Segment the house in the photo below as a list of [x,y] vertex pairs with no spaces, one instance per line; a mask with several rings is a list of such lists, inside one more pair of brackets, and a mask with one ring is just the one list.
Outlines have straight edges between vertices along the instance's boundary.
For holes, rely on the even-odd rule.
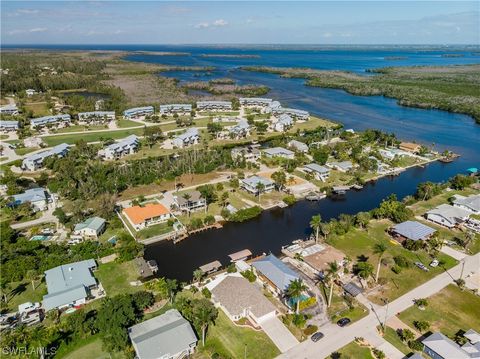
[[118,142],[112,144],[103,149],[98,151],[98,155],[104,159],[117,159],[122,157],[126,155],[135,153],[138,149],[139,145],[139,138],[135,135],[131,135]]
[[239,101],[242,106],[249,107],[268,107],[272,103],[272,99],[266,98],[239,98]]
[[95,102],[94,107],[95,111],[100,111],[102,110],[104,106],[104,102],[106,102],[102,99],[100,99]]
[[25,91],[28,97],[32,96],[38,93],[33,89],[28,89],[26,90]]
[[92,238],[97,239],[105,230],[106,226],[106,222],[103,218],[97,217],[90,217],[84,221],[75,225],[73,232],[74,236],[78,236],[82,238]]
[[138,359],[178,359],[188,357],[193,354],[197,343],[197,338],[189,322],[175,309],[170,309],[163,314],[130,327],[127,331]]
[[175,205],[183,212],[190,212],[205,209],[207,204],[205,199],[199,191],[195,190],[191,191],[185,193],[181,195],[173,195]]
[[152,106],[146,106],[144,107],[139,107],[128,109],[123,112],[123,115],[125,119],[134,119],[143,118],[148,115],[153,115],[154,113],[154,107]]
[[327,163],[326,165],[331,168],[334,169],[335,169],[341,172],[347,172],[353,169],[354,166],[353,165],[351,161],[342,161],[340,162],[335,162]]
[[198,111],[231,111],[232,109],[232,103],[229,101],[197,101],[196,106]]
[[272,113],[276,116],[279,116],[284,114],[295,118],[298,120],[308,120],[310,116],[309,112],[307,111],[297,109],[289,108],[284,108],[280,106],[281,107],[275,107],[271,109]]
[[467,197],[459,195],[454,196],[453,206],[456,207],[478,214],[480,213],[480,194],[475,194],[477,195],[471,195]]
[[236,147],[231,150],[231,156],[233,160],[240,160],[244,159],[247,162],[256,162],[260,159],[261,155],[260,151],[258,148],[250,146],[246,146],[248,147]]
[[115,120],[115,112],[113,111],[94,111],[90,112],[82,112],[78,113],[78,119],[80,124],[102,123],[103,123]]
[[19,111],[16,105],[17,104],[7,104],[9,105],[1,106],[0,109],[0,114],[13,115],[18,115],[19,113]]
[[420,151],[422,146],[418,144],[414,143],[406,142],[401,142],[399,146],[400,149],[407,152],[418,154]]
[[314,178],[323,182],[327,180],[329,178],[330,170],[327,168],[323,166],[319,165],[315,163],[311,163],[304,166],[303,169],[304,172],[313,174]]
[[189,114],[192,110],[192,105],[190,104],[169,104],[165,105],[161,105],[160,108],[160,113],[161,115],[174,114]]
[[8,121],[1,120],[0,123],[0,131],[4,132],[17,131],[19,127],[19,122],[17,121],[12,121],[8,120]]
[[399,157],[404,156],[406,155],[405,151],[395,148],[389,148],[387,149],[378,149],[378,153],[385,159],[389,160],[393,160],[394,158],[398,156]]
[[[269,179],[255,175],[241,180],[240,187],[247,191],[251,193],[256,196],[262,193],[266,193],[270,192],[274,190],[275,186],[274,182]],[[263,188],[260,192],[259,187],[261,185],[263,185]]]
[[253,262],[252,266],[255,270],[259,278],[265,283],[269,290],[279,295],[282,295],[289,285],[291,281],[300,279],[299,275],[279,259],[272,254]]
[[428,239],[436,230],[419,222],[415,221],[406,221],[391,227],[390,233],[400,242],[407,240],[411,240],[416,241],[420,240],[424,241]]
[[423,351],[429,356],[434,359],[461,359],[480,358],[480,343],[479,334],[471,329],[464,334],[468,341],[468,342],[462,346],[459,345],[441,333],[440,332],[436,332],[430,335],[423,340],[424,348]]
[[230,128],[229,131],[230,136],[236,139],[248,137],[250,134],[250,126],[246,120],[242,120],[238,122],[238,124]]
[[51,149],[30,155],[23,159],[21,168],[24,170],[31,171],[35,171],[43,167],[43,163],[45,159],[53,156],[64,157],[68,153],[69,149],[69,145],[64,143],[51,148]]
[[149,203],[142,207],[140,206],[134,206],[127,208],[123,209],[122,213],[126,218],[132,227],[137,231],[153,225],[161,223],[166,221],[172,217],[170,211],[161,204],[155,204]]
[[89,259],[83,261],[62,265],[45,271],[45,278],[48,294],[43,297],[43,307],[48,311],[55,308],[60,309],[85,304],[88,297],[91,296],[91,290],[98,287],[97,282],[91,271],[96,269],[97,265],[94,259]]
[[287,145],[288,147],[293,149],[299,152],[303,153],[307,153],[309,148],[308,147],[305,143],[295,140],[291,140]]
[[69,124],[70,124],[71,118],[69,114],[63,114],[59,115],[54,115],[31,119],[30,121],[30,125],[31,129],[34,129],[43,128],[50,125],[56,128],[66,127],[65,126]]
[[268,158],[280,157],[283,158],[290,159],[294,159],[295,155],[295,153],[294,152],[284,148],[280,147],[274,147],[272,148],[268,148],[264,150],[263,149],[263,154]]
[[261,324],[268,320],[277,316],[278,312],[275,306],[252,284],[248,280],[238,275],[230,275],[226,276],[217,284],[213,288],[209,289],[212,294],[212,300],[216,307],[220,307],[233,323],[243,318],[247,318],[255,327],[260,327]]
[[197,144],[199,143],[200,137],[199,130],[196,128],[189,128],[183,133],[176,136],[172,139],[172,143],[174,147],[181,148],[182,148]]
[[433,209],[426,212],[425,215],[426,219],[433,222],[444,226],[448,228],[453,228],[462,223],[466,221],[471,213],[463,208],[455,207],[447,204],[443,204],[438,206]]
[[278,132],[284,132],[291,128],[293,125],[293,119],[287,114],[281,114],[278,118],[277,122],[274,123],[274,130]]
[[34,210],[35,211],[42,211],[47,210],[48,204],[47,191],[43,188],[33,188],[27,190],[20,194],[13,195],[13,201],[12,205],[17,206],[25,203],[29,203]]

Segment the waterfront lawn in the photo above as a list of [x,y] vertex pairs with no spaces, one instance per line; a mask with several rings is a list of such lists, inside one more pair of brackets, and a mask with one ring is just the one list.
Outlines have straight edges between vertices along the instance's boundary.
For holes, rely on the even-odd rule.
[[115,261],[110,263],[100,264],[94,275],[103,286],[108,296],[112,297],[119,294],[132,293],[143,289],[143,286],[131,286],[130,282],[137,280],[139,275],[134,261],[120,263]]
[[136,237],[141,240],[146,239],[171,232],[173,229],[173,227],[167,224],[169,223],[165,222],[161,223],[147,227],[146,228],[141,230],[136,233]]
[[[378,261],[378,256],[373,253],[374,245],[379,241],[383,241],[387,246],[387,250],[383,258],[389,261],[389,266],[382,266],[380,273],[380,278],[384,278],[385,282],[380,291],[369,294],[369,299],[378,304],[382,304],[382,298],[387,298],[391,301],[395,299],[428,280],[454,266],[458,261],[442,253],[435,257],[440,261],[445,262],[444,267],[429,268],[429,272],[424,272],[413,265],[414,262],[419,261],[428,266],[432,259],[425,251],[421,250],[414,252],[405,249],[398,243],[389,237],[385,232],[387,228],[391,227],[393,223],[387,220],[371,220],[368,230],[353,229],[346,234],[341,236],[330,236],[328,242],[335,247],[342,251],[355,262],[361,256],[365,256],[374,267],[376,269]],[[400,274],[395,274],[391,269],[394,257],[401,255],[406,257],[412,264],[409,268],[404,268]]]
[[403,342],[402,341],[396,331],[392,328],[387,326],[385,331],[384,338],[384,339],[394,346],[404,354],[407,355],[413,351]]
[[27,302],[41,302],[43,297],[47,292],[46,286],[44,281],[37,280],[35,283],[35,290],[33,290],[31,281],[19,282],[11,282],[7,294],[8,301],[7,305],[8,311],[17,311],[20,304]]
[[203,347],[200,339],[198,344],[197,351],[193,357],[196,358],[211,358],[214,353],[220,354],[220,357],[231,358],[244,358],[246,348],[247,352],[247,358],[259,358],[266,359],[273,358],[280,354],[278,349],[263,331],[255,331],[249,328],[236,327],[220,309],[215,325],[209,325],[205,346]]
[[374,359],[374,358],[371,352],[370,348],[362,346],[361,346],[355,342],[351,342],[339,350],[338,353],[340,353],[342,359]]
[[325,127],[329,128],[334,127],[339,125],[329,120],[324,119],[313,116],[311,116],[309,120],[305,122],[295,123],[294,126],[287,132],[294,133],[298,130],[311,130],[315,129],[319,127]]
[[430,331],[439,331],[452,338],[458,330],[462,330],[466,331],[470,329],[480,331],[480,317],[477,312],[480,307],[480,298],[467,290],[463,291],[455,285],[451,284],[438,293],[428,298],[428,306],[423,310],[418,309],[418,307],[413,306],[401,313],[398,318],[413,328],[413,321],[428,321],[431,325]]
[[444,192],[426,201],[419,201],[408,207],[414,211],[415,215],[422,215],[429,210],[439,205],[443,204],[448,203],[448,199],[455,195],[459,195],[468,196],[474,194],[478,194],[478,191],[468,188],[460,191],[458,190]]
[[62,143],[73,144],[79,140],[83,140],[87,142],[98,142],[107,139],[121,139],[133,134],[139,136],[143,136],[144,128],[136,128],[134,129],[116,130],[108,131],[94,132],[90,132],[79,134],[69,134],[43,137],[43,141],[49,146],[55,146]]

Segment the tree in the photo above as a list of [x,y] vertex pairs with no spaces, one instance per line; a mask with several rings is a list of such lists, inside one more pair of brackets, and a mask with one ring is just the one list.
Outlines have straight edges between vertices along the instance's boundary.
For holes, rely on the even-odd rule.
[[204,274],[202,270],[198,269],[196,269],[195,271],[194,269],[193,276],[194,280],[201,284],[202,279]]
[[32,287],[32,288],[35,292],[35,281],[37,278],[37,272],[34,270],[28,270],[26,274],[26,279],[31,281]]
[[220,200],[222,207],[225,207],[228,201],[229,197],[229,193],[227,192],[223,192],[220,198]]
[[415,339],[415,336],[413,332],[409,329],[401,329],[399,335],[401,340],[405,342],[409,342],[411,340]]
[[207,299],[203,298],[201,299],[194,300],[193,305],[192,311],[193,321],[196,327],[200,328],[202,333],[202,344],[204,347],[205,343],[206,332],[209,324],[214,324],[218,316],[218,311],[215,307],[212,302]]
[[373,273],[373,267],[370,263],[366,262],[359,262],[354,265],[353,270],[356,275],[360,278],[366,281]]
[[278,190],[282,190],[285,185],[287,181],[287,179],[286,175],[284,171],[277,171],[273,173],[272,173],[271,177],[275,184],[278,189]]
[[355,224],[359,226],[361,228],[366,228],[368,225],[371,218],[370,213],[368,212],[360,212],[355,215]]
[[430,327],[430,323],[427,321],[414,321],[413,323],[416,329],[418,329],[419,332],[423,333],[427,331]]
[[2,298],[5,304],[6,303],[8,302],[7,292],[10,284],[7,279],[2,277],[1,279],[0,277],[0,289],[2,294]]
[[310,226],[315,232],[315,241],[318,242],[319,237],[319,233],[322,222],[322,219],[320,214],[318,214],[311,217]]
[[265,184],[261,182],[258,182],[256,185],[256,189],[258,194],[258,198],[260,201],[260,197],[261,193],[265,190]]
[[298,315],[299,311],[299,306],[302,293],[307,290],[307,286],[304,283],[302,279],[295,279],[290,282],[287,288],[287,295],[291,298],[295,298],[296,300],[296,312]]
[[179,286],[177,280],[175,279],[166,279],[166,285],[170,302],[172,303]]
[[320,227],[320,231],[324,237],[324,239],[326,242],[331,231],[331,227],[330,223],[321,223]]
[[338,276],[339,268],[338,264],[335,262],[328,262],[327,276],[329,283],[330,288],[328,301],[327,306],[330,306],[331,304],[333,293],[333,288],[336,280]]
[[378,282],[378,280],[380,272],[382,258],[384,254],[387,249],[387,247],[386,243],[382,242],[381,242],[374,244],[373,252],[379,256],[378,261],[377,269],[375,277],[375,282]]

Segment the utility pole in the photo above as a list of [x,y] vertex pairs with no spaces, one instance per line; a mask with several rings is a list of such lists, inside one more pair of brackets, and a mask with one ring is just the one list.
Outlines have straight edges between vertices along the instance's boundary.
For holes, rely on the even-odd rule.
[[386,308],[385,317],[383,325],[383,330],[385,334],[386,327],[386,323],[388,316],[388,311],[389,301],[387,297],[384,301],[386,302]]
[[247,344],[245,344],[244,349],[244,359],[246,359],[247,355]]
[[465,262],[465,260],[462,260],[462,267],[460,277],[461,280],[463,277]]

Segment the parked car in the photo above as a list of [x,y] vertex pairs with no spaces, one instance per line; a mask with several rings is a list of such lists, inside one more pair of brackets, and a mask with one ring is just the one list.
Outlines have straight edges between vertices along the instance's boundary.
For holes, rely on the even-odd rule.
[[439,265],[439,261],[436,259],[434,259],[430,264],[431,267],[437,267]]
[[419,268],[426,272],[430,271],[429,270],[423,263],[419,262],[415,262],[415,265]]
[[316,342],[323,338],[324,336],[324,334],[320,332],[318,332],[314,333],[311,337],[311,340],[314,342]]
[[343,327],[349,324],[352,321],[348,318],[341,318],[341,319],[337,321],[337,325],[340,325],[338,326]]

